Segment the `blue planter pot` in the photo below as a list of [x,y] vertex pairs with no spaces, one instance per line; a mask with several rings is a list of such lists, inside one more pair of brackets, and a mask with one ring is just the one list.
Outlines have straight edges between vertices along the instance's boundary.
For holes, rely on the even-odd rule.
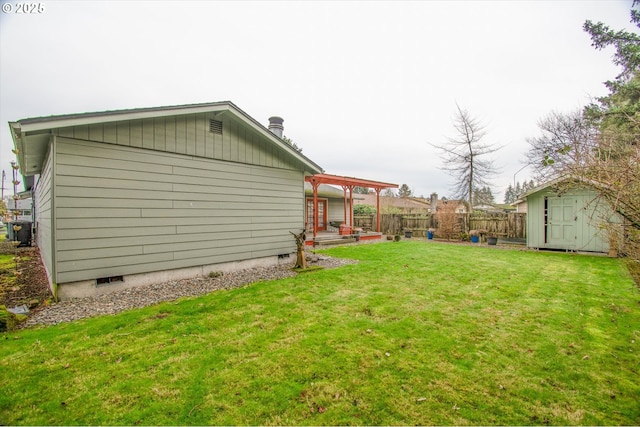
[[478,243],[479,241],[479,236],[473,235],[475,236],[471,236],[471,242],[474,243]]
[[427,238],[429,239],[433,239],[433,232],[429,231],[427,233]]

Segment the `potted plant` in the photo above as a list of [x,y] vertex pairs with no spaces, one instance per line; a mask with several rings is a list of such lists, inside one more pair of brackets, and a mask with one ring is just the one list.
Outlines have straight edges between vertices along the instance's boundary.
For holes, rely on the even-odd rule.
[[469,233],[470,239],[472,243],[478,243],[480,239],[480,234],[479,230],[470,230]]
[[429,228],[427,231],[427,237],[429,240],[433,239],[435,233],[435,229],[433,228]]
[[412,236],[412,230],[410,229],[406,229],[404,230],[405,238],[411,238]]
[[488,234],[486,238],[487,240],[487,244],[490,245],[496,245],[497,243],[498,237],[492,234]]

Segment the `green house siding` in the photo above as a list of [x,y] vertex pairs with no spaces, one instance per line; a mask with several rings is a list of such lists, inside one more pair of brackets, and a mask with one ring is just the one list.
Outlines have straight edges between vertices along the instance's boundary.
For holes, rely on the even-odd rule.
[[[283,150],[270,143],[255,130],[247,126],[230,114],[202,113],[166,117],[130,120],[79,126],[72,126],[53,130],[55,135],[68,138],[106,143],[184,155],[284,169],[304,169],[292,156],[288,156]],[[222,122],[222,133],[210,132],[210,120]]]
[[[227,132],[231,141],[225,145],[224,138],[209,137],[198,130],[197,121],[185,118],[160,127],[165,133],[170,129],[176,140],[175,145],[167,138],[153,144],[154,149],[145,149],[153,143],[145,139],[146,125],[152,126],[154,135],[159,128],[148,120],[102,128],[102,137],[109,136],[108,144],[75,138],[97,133],[93,126],[73,128],[74,138],[56,137],[53,173],[55,221],[55,244],[55,281],[60,283],[244,260],[295,252],[295,243],[288,232],[302,229],[304,203],[303,172],[266,149],[259,149],[248,131],[236,151],[232,147],[235,136],[243,133],[238,130]],[[220,155],[224,160],[195,157],[196,152]],[[239,163],[240,158],[260,159],[261,165]],[[163,145],[170,148],[172,152],[157,151]]]
[[346,213],[347,217],[345,222],[345,204],[344,199],[337,199],[330,198],[328,201],[328,221],[329,223],[333,221],[335,222],[348,223],[350,216],[349,201],[347,198],[347,209]]
[[595,193],[588,189],[573,189],[559,195],[547,188],[527,196],[527,246],[534,248],[557,249],[596,252],[609,252],[609,238],[601,224],[612,220],[612,213],[608,208],[599,203]]
[[52,214],[53,210],[53,175],[52,171],[54,159],[53,158],[53,150],[49,150],[40,175],[37,185],[37,190],[35,193],[34,208],[35,212],[34,216],[35,222],[37,244],[40,249],[40,255],[48,275],[50,284],[54,282],[54,253],[52,229],[53,229],[53,218]]

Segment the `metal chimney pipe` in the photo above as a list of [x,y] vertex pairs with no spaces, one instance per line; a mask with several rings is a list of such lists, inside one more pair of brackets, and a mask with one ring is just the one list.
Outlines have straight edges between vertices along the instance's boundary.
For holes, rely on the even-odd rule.
[[268,129],[275,135],[280,138],[284,137],[283,136],[283,129],[284,131],[283,122],[284,121],[281,117],[275,116],[269,118],[269,124]]

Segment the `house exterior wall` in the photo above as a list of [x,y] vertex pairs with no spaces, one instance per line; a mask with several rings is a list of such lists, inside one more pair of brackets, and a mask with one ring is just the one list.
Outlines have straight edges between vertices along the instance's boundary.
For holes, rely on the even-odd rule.
[[[603,222],[615,220],[610,209],[596,203],[596,194],[589,190],[576,188],[559,196],[549,189],[544,189],[527,197],[527,246],[534,248],[559,249],[605,253],[609,251],[609,239],[605,231],[598,226]],[[565,205],[572,205],[571,214],[574,219],[572,223],[572,236],[565,243],[553,242],[546,236],[545,219],[545,198],[552,199],[561,199],[565,201]]]
[[[54,130],[54,135],[74,139],[102,142],[124,146],[185,155],[285,169],[301,169],[290,156],[273,145],[266,143],[264,137],[230,114],[200,113],[165,117],[122,121],[82,126],[73,126]],[[222,121],[222,134],[210,132],[210,120]]]
[[545,222],[544,199],[548,192],[541,192],[527,196],[527,246],[535,248],[545,248],[545,231],[544,226]]
[[[304,215],[303,172],[274,154],[270,149],[260,150],[252,136],[240,130],[235,131],[242,150],[231,149],[233,139],[216,141],[208,149],[205,141],[193,143],[193,134],[180,142],[171,143],[171,150],[167,150],[169,138],[161,138],[161,142],[146,138],[146,124],[144,120],[123,129],[118,127],[101,130],[103,139],[118,137],[117,141],[106,144],[77,138],[94,134],[94,129],[73,130],[74,138],[57,136],[54,145],[53,188],[55,212],[55,227],[50,234],[55,238],[55,281],[59,284],[100,278],[231,262],[292,253],[295,249],[295,243],[288,231],[301,229]],[[246,164],[198,156],[206,154],[262,164]],[[186,118],[182,125],[188,135],[187,124],[196,125]],[[126,145],[126,133],[132,137]],[[166,119],[162,128],[167,129]]]
[[515,205],[516,207],[516,212],[519,213],[527,213],[528,204],[526,200]]
[[40,255],[48,277],[50,285],[56,282],[53,279],[54,274],[53,241],[53,236],[52,232],[53,228],[53,165],[54,161],[53,156],[54,150],[50,149],[44,163],[42,172],[38,180],[34,197],[36,243],[40,250]]
[[346,205],[346,209],[347,217],[346,222],[344,217],[345,213],[344,206],[344,199],[328,198],[328,222],[336,221],[348,224],[349,220],[350,210],[349,204],[349,200],[347,200]]

